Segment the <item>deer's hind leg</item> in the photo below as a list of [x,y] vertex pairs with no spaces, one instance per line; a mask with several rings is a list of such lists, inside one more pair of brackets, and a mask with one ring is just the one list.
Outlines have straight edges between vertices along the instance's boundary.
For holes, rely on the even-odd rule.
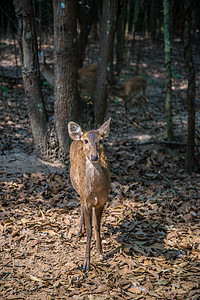
[[92,229],[92,207],[86,206],[84,206],[84,214],[85,218],[86,232],[87,239],[86,250],[84,263],[83,268],[84,271],[88,271],[89,270],[90,260],[90,247],[91,243]]

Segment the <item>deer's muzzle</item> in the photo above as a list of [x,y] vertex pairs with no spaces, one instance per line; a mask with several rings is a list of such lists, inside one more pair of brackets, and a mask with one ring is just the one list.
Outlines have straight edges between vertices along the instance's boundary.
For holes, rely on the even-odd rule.
[[99,155],[98,154],[96,155],[91,155],[91,161],[93,162],[97,162],[99,159]]

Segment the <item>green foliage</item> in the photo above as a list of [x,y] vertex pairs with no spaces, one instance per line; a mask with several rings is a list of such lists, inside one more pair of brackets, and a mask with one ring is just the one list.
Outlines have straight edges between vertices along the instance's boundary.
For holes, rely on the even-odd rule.
[[172,76],[175,80],[176,79],[180,78],[180,75],[177,70],[176,67],[172,66],[171,69]]
[[43,81],[43,84],[46,85],[50,85],[47,81]]
[[117,106],[118,102],[118,99],[115,98],[114,101],[114,102]]
[[3,95],[8,94],[6,93],[11,92],[14,90],[12,89],[8,89],[8,88],[4,86],[0,86],[0,91],[2,91]]

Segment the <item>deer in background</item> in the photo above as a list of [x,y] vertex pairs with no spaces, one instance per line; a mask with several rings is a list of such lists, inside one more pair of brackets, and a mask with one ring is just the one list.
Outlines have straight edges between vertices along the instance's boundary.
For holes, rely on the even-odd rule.
[[[95,79],[97,64],[95,63],[86,67],[78,69],[78,89],[81,96],[92,96],[93,92],[95,88]],[[53,86],[55,85],[55,82],[54,69],[49,66],[45,61],[44,51],[41,51],[39,54],[40,69],[41,73],[46,80]]]
[[40,67],[40,71],[44,78],[53,86],[55,85],[54,68],[52,68],[45,62],[45,58],[44,53],[42,50],[39,54],[39,61]]
[[113,95],[123,99],[125,107],[126,115],[127,117],[128,107],[133,99],[135,101],[143,107],[148,105],[147,104],[146,90],[147,88],[147,80],[142,76],[135,76],[124,82],[122,86],[113,86],[111,87],[111,91]]
[[78,69],[78,86],[79,92],[82,97],[84,96],[88,96],[91,97],[93,93],[95,88],[96,78],[96,72],[97,64],[95,63],[96,64],[92,64],[87,67],[82,68]]
[[78,73],[79,77],[83,76],[87,77],[91,77],[95,76],[96,71],[97,67],[97,64],[95,63],[93,64],[92,64],[87,67],[80,68],[78,69]]
[[98,130],[84,131],[76,122],[69,122],[68,127],[69,136],[71,137],[73,141],[70,148],[70,176],[72,184],[75,189],[80,196],[81,204],[80,235],[84,232],[84,227],[86,227],[86,232],[87,240],[84,264],[83,265],[83,270],[87,271],[89,269],[90,261],[90,248],[92,233],[92,213],[94,213],[94,225],[97,251],[100,256],[102,255],[102,246],[100,232],[101,221],[104,205],[108,197],[110,189],[110,178],[108,162],[107,158],[104,152],[103,141],[109,134],[110,118]]

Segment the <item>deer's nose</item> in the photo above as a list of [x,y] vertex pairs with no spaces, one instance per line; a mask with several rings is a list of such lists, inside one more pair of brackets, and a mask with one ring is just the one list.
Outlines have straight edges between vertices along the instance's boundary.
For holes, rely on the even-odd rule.
[[96,155],[91,155],[91,161],[95,161],[94,162],[98,161],[99,157],[98,154]]

